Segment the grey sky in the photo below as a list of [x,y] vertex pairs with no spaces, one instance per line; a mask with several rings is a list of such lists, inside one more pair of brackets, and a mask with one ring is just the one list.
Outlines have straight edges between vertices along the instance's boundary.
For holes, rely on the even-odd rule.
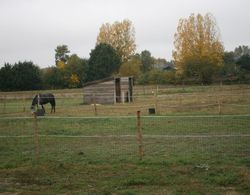
[[186,18],[192,13],[200,13],[204,14],[208,12],[212,13],[215,17],[220,30],[222,40],[226,50],[231,50],[240,45],[250,45],[250,0],[0,0],[0,67],[6,62],[13,63],[19,61],[30,60],[41,67],[51,66],[54,65],[54,50],[57,45],[64,44],[68,45],[71,53],[75,53],[81,57],[88,58],[91,50],[95,47],[96,39],[101,25],[107,22],[111,23],[125,19],[131,20],[135,28],[135,33],[137,48],[137,52],[147,49],[151,52],[153,56],[165,58],[170,61],[173,48],[173,38],[180,18]]

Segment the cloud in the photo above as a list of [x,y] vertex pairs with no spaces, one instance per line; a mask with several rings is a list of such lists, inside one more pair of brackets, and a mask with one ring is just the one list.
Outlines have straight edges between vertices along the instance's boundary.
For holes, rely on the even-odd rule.
[[6,62],[13,63],[22,60],[31,60],[42,67],[54,65],[54,50],[58,44],[67,44],[72,53],[76,53],[82,57],[88,57],[91,50],[95,45],[97,35],[101,24],[107,22],[112,23],[117,20],[130,19],[133,23],[135,27],[136,42],[138,46],[138,52],[147,49],[156,57],[162,57],[170,60],[173,47],[173,38],[180,18],[187,17],[192,13],[202,13],[211,12],[216,18],[221,31],[223,41],[227,50],[231,50],[241,44],[250,45],[250,28],[247,22],[250,17],[248,10],[250,6],[250,1],[246,0],[191,0],[187,1],[179,0],[172,1],[160,0],[105,0],[21,0],[1,0],[0,5],[0,67]]

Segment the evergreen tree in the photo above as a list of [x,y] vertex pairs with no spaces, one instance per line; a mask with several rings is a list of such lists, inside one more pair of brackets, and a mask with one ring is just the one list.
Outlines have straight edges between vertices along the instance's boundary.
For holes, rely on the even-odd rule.
[[112,74],[117,73],[120,67],[121,61],[121,60],[117,53],[110,45],[103,43],[102,43],[98,45],[91,51],[90,56],[89,62],[88,77],[88,81],[91,81],[100,79],[111,76]]

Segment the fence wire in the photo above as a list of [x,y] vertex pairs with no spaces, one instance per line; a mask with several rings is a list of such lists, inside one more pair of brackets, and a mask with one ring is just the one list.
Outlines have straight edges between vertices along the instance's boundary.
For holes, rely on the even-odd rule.
[[[246,114],[250,113],[250,102],[249,100],[250,94],[246,93],[232,94],[206,94],[208,95],[200,94],[160,94],[134,95],[132,103],[122,103],[110,105],[94,104],[85,104],[83,98],[82,94],[79,93],[72,96],[68,96],[56,95],[56,113],[60,116],[104,116],[121,115],[125,116],[134,114],[137,110],[141,110],[143,115],[149,114],[148,113],[149,108],[155,108],[158,115],[187,114],[195,114],[199,115],[204,114]],[[32,99],[31,97],[18,97],[6,96],[0,98],[0,116],[30,116],[30,112]],[[44,106],[47,113],[50,113],[50,104]]]
[[213,116],[143,116],[140,119],[142,135],[141,143],[138,142],[138,118],[134,116],[128,117],[39,117],[37,120],[32,117],[6,117],[0,119],[0,164],[3,166],[18,163],[23,164],[39,159],[40,162],[58,161],[59,162],[77,162],[81,163],[98,162],[131,162],[139,160],[139,145],[141,144],[144,152],[143,160],[151,162],[159,162],[166,161],[179,163],[183,161],[196,163],[203,162],[213,163],[213,161],[234,159],[250,158],[250,115],[215,115]]

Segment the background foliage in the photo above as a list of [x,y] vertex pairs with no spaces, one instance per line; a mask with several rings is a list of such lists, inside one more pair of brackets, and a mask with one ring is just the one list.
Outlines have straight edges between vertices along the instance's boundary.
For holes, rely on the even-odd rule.
[[223,57],[224,49],[221,41],[220,40],[218,29],[215,20],[212,15],[208,14],[204,16],[200,14],[195,15],[191,14],[188,19],[180,19],[174,39],[174,43],[175,49],[173,52],[173,57],[176,65],[177,73],[182,75],[185,77],[193,77],[206,84],[212,82],[212,78],[214,74],[219,68],[223,66]]
[[136,84],[209,84],[222,82],[226,84],[241,83],[250,83],[250,50],[248,46],[242,45],[235,48],[234,51],[224,51],[219,31],[214,18],[211,14],[202,15],[200,14],[192,14],[187,18],[180,19],[174,38],[174,43],[173,60],[169,61],[163,58],[156,58],[151,55],[150,51],[145,49],[139,53],[135,53],[136,48],[135,39],[135,31],[132,22],[129,20],[117,21],[112,24],[106,23],[101,25],[95,48],[91,50],[89,59],[79,57],[77,54],[71,54],[67,45],[63,44],[57,46],[55,50],[55,64],[46,68],[41,69],[32,62],[26,61],[13,64],[6,63],[0,70],[0,91],[15,91],[26,90],[49,89],[72,88],[80,88],[83,84],[87,82],[112,76],[133,76]]

